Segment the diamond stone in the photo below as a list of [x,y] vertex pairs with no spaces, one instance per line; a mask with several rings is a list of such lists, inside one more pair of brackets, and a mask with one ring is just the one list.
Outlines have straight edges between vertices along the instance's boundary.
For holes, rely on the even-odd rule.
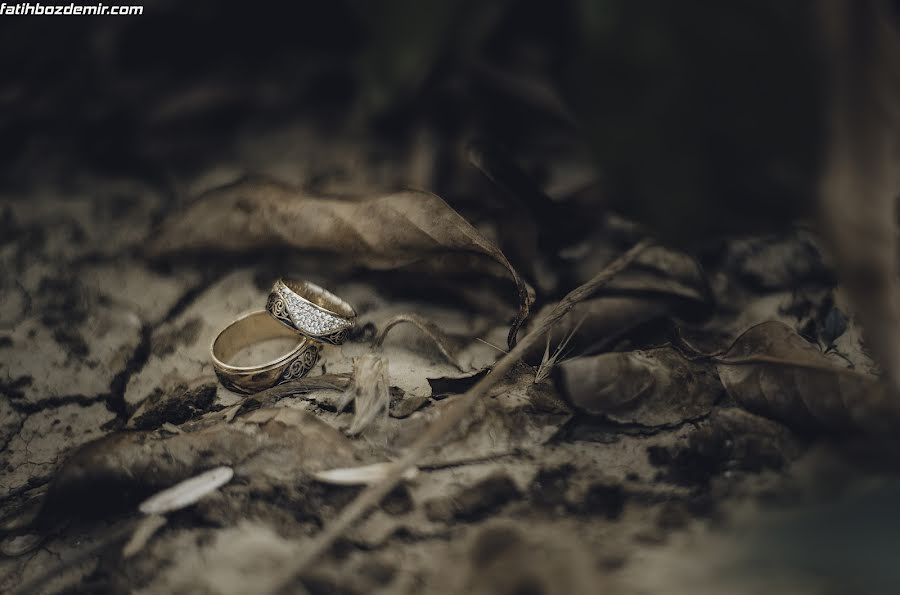
[[344,329],[350,326],[350,322],[330,314],[297,296],[288,290],[282,289],[280,292],[286,303],[288,314],[298,328],[313,335],[327,335]]

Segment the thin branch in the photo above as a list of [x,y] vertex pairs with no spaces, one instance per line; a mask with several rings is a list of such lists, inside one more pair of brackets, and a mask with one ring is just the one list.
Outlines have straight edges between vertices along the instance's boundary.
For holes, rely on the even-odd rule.
[[480,342],[491,347],[497,351],[501,353],[505,354],[509,353],[507,349],[503,349],[481,338],[476,337],[475,340]]

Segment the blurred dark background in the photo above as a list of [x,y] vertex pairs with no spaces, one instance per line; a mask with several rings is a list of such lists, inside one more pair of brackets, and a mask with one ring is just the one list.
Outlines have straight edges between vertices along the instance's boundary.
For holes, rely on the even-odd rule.
[[[486,200],[481,174],[473,175],[475,161],[512,204],[526,207],[546,221],[574,220],[609,206],[650,224],[661,236],[677,240],[772,227],[808,213],[825,143],[826,62],[821,45],[816,2],[612,0],[568,0],[550,4],[533,0],[415,2],[411,0],[311,2],[162,2],[147,2],[140,16],[1,16],[0,29],[0,170],[5,188],[24,188],[38,180],[60,182],[90,172],[138,177],[165,186],[233,157],[237,138],[302,118],[328,137],[369,140],[371,161],[396,165],[418,160],[430,167],[425,175],[388,175],[388,185],[426,185],[455,205]],[[863,19],[873,3],[845,3]],[[888,17],[898,3],[877,3]],[[562,236],[582,233],[564,226]]]

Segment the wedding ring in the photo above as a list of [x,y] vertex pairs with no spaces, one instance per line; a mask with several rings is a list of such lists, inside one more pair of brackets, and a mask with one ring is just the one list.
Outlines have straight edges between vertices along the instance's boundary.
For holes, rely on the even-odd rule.
[[[221,383],[227,388],[236,392],[245,393],[257,392],[289,380],[304,376],[317,363],[320,344],[302,336],[280,324],[264,310],[257,310],[241,316],[223,329],[212,342],[210,352],[216,373]],[[292,339],[292,346],[288,352],[273,360],[256,365],[238,366],[230,363],[239,352],[253,345],[276,339]]]
[[266,309],[274,318],[286,326],[314,340],[336,344],[344,342],[348,330],[354,326],[357,314],[354,309],[345,301],[317,285],[306,281],[279,279],[274,285],[268,297]]

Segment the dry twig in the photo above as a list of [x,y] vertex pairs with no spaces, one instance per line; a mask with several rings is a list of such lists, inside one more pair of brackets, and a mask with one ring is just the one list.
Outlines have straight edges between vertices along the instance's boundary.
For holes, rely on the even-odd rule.
[[373,342],[373,346],[380,349],[389,331],[396,326],[404,323],[412,325],[428,337],[448,362],[461,371],[466,371],[459,360],[460,342],[451,337],[435,324],[421,316],[414,314],[400,314],[385,322],[384,326]]

